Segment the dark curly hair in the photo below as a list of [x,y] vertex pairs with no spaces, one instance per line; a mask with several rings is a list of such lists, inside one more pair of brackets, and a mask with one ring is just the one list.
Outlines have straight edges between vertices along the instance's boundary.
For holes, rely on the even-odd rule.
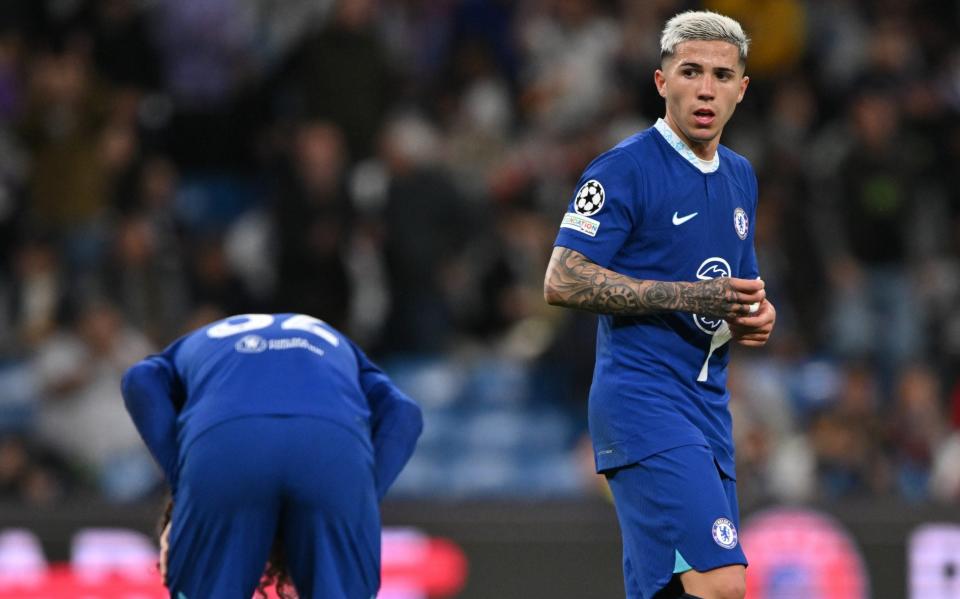
[[[267,599],[267,588],[273,585],[280,599],[297,599],[297,593],[290,577],[284,550],[282,536],[278,530],[275,537],[268,560],[256,591],[262,599]],[[161,535],[171,519],[173,506],[172,498],[168,497],[160,519],[158,523],[157,533],[158,539]],[[168,582],[164,580],[164,586]]]

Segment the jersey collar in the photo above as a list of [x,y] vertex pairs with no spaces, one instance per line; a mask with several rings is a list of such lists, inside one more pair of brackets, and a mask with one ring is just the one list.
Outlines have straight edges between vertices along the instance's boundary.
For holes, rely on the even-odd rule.
[[719,167],[720,159],[719,150],[711,160],[704,160],[696,156],[689,146],[679,138],[662,118],[659,118],[654,125],[654,128],[662,135],[669,145],[675,149],[678,153],[700,171],[705,174],[715,172]]

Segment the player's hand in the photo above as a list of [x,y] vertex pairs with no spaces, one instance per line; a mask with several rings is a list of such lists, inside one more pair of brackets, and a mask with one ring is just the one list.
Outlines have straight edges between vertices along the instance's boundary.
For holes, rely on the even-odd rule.
[[764,282],[759,279],[745,279],[730,277],[719,277],[690,284],[689,291],[682,292],[685,296],[683,300],[683,310],[702,316],[721,318],[730,321],[742,316],[752,315],[751,306],[761,302],[765,299]]
[[765,299],[760,302],[758,309],[755,313],[727,320],[733,339],[742,345],[750,347],[760,347],[765,345],[774,327],[776,318],[776,309],[772,303]]

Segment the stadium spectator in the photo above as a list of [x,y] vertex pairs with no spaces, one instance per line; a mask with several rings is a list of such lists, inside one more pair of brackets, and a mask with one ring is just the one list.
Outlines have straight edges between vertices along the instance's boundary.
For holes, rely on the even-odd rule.
[[324,315],[334,327],[343,327],[347,321],[352,293],[352,285],[346,259],[352,236],[354,206],[349,191],[347,177],[348,154],[342,131],[331,122],[313,121],[300,124],[293,133],[290,161],[281,162],[273,203],[273,235],[276,247],[276,304],[294,311]]
[[306,120],[327,120],[336,125],[345,139],[348,157],[354,161],[369,157],[375,152],[377,139],[397,90],[391,87],[395,83],[384,47],[375,30],[377,13],[373,0],[336,0],[330,19],[322,29],[310,33],[293,52],[277,76],[277,83],[286,101],[280,107],[279,118]]
[[859,497],[887,493],[891,486],[891,471],[889,461],[883,454],[883,422],[880,416],[881,392],[877,375],[867,364],[852,362],[842,370],[840,387],[833,403],[811,418],[810,437],[816,460],[819,492],[828,499]]
[[520,33],[526,64],[520,75],[522,88],[520,105],[529,120],[539,128],[550,131],[563,132],[579,129],[586,123],[594,122],[606,108],[614,86],[614,59],[620,40],[617,26],[596,0],[567,0],[560,2],[542,3],[524,19]]
[[14,501],[33,506],[49,506],[65,499],[72,491],[74,481],[68,464],[53,452],[19,435],[8,435],[0,438],[0,500]]
[[78,268],[94,267],[100,257],[108,202],[109,176],[100,148],[109,119],[110,103],[108,93],[93,70],[89,54],[77,39],[71,39],[76,43],[60,48],[49,48],[30,56],[29,89],[19,129],[30,157],[28,189],[28,217],[35,226],[56,232],[66,243],[66,257]]
[[189,300],[186,268],[182,262],[178,246],[163,238],[163,231],[144,213],[134,213],[124,217],[115,225],[107,256],[102,262],[94,284],[97,295],[109,298],[122,311],[127,323],[146,334],[153,343],[159,344],[170,341],[168,337],[180,324],[187,313]]
[[83,479],[107,498],[114,501],[131,501],[143,498],[159,485],[159,474],[139,440],[136,430],[118,407],[121,399],[115,382],[139,356],[149,352],[152,346],[141,333],[127,324],[115,306],[103,300],[89,299],[78,306],[73,327],[50,336],[37,350],[33,364],[40,389],[41,401],[34,434],[44,445],[57,451],[59,455],[81,473]]
[[887,438],[890,446],[893,475],[900,495],[908,500],[921,501],[928,496],[931,475],[935,457],[944,445],[948,432],[945,415],[943,396],[938,378],[933,370],[919,363],[903,369],[896,383],[894,402],[887,425]]
[[917,215],[919,175],[925,153],[916,151],[918,141],[901,128],[901,111],[891,91],[874,87],[860,87],[852,104],[848,120],[852,137],[847,154],[837,163],[832,175],[835,179],[833,204],[838,232],[837,246],[830,250],[829,272],[836,294],[832,299],[830,326],[834,350],[843,359],[876,359],[881,372],[893,372],[907,361],[917,356],[923,341],[923,303],[913,300],[912,255],[908,233],[913,220]]
[[386,126],[382,143],[382,159],[389,177],[382,217],[384,225],[383,247],[392,302],[384,333],[384,345],[393,350],[404,348],[410,351],[432,352],[444,349],[456,336],[454,307],[450,300],[451,286],[456,284],[456,262],[472,235],[484,231],[484,221],[472,221],[468,205],[441,162],[438,132],[433,125],[416,115],[402,115],[395,118]]

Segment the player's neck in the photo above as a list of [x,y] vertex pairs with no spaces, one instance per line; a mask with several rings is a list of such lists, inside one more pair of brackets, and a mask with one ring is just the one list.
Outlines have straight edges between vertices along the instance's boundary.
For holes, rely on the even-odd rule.
[[666,114],[663,119],[673,133],[700,159],[706,161],[711,161],[715,157],[719,143],[719,135],[708,141],[704,142],[695,142],[686,136],[682,130],[676,126],[669,114]]

